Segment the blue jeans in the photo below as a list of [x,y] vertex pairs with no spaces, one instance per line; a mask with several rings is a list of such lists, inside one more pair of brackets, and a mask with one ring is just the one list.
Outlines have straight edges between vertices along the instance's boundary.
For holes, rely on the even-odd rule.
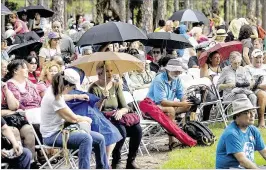
[[[67,145],[68,149],[79,149],[78,158],[79,156],[79,169],[90,169],[90,158],[93,144],[96,158],[96,168],[99,169],[103,169],[101,168],[107,169],[109,168],[106,154],[105,143],[104,137],[100,134],[96,132],[92,132],[89,134],[78,132],[74,132],[70,133],[69,139]],[[44,138],[44,143],[49,146],[52,146],[57,135],[57,133],[48,138]],[[60,133],[57,138],[55,143],[55,147],[62,147],[62,134]]]
[[30,163],[32,158],[32,154],[30,150],[26,148],[23,148],[23,152],[19,157],[12,159],[4,158],[0,161],[5,162],[9,164],[9,167],[7,168],[16,169],[30,169]]

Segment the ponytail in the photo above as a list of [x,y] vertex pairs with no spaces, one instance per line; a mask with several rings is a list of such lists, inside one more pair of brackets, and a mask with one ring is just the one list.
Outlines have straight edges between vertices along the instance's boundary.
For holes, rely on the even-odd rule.
[[66,86],[74,86],[76,85],[72,84],[64,79],[64,71],[63,71],[61,72],[60,72],[55,75],[54,76],[52,80],[52,85],[53,93],[55,96],[59,95],[63,95],[62,94]]

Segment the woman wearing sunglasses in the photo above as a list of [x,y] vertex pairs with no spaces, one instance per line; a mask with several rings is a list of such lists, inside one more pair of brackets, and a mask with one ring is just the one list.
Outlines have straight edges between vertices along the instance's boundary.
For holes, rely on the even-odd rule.
[[37,57],[33,56],[28,56],[26,59],[26,64],[28,68],[28,79],[34,84],[38,83],[38,80],[40,75],[40,71],[38,67],[38,62]]

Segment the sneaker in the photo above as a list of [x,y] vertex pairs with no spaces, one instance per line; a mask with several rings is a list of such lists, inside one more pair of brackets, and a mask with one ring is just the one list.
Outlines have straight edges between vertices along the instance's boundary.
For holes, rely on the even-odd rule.
[[140,169],[138,165],[137,165],[135,161],[131,161],[133,162],[128,163],[130,162],[127,162],[126,167],[126,169]]

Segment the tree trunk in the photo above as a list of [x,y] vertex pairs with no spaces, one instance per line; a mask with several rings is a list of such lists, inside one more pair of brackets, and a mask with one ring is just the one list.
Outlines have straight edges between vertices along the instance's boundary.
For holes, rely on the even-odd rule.
[[185,0],[185,7],[184,5],[185,9],[189,9],[190,7],[190,1],[189,0]]
[[38,0],[38,3],[36,4],[41,5],[43,6],[43,0]]
[[147,33],[149,33],[153,32],[153,0],[144,0],[141,8],[142,14],[142,22],[141,26],[143,30]]
[[126,1],[124,0],[119,0],[119,6],[120,10],[119,15],[120,13],[119,17],[120,15],[120,19],[122,22],[126,22]]
[[96,5],[95,0],[91,0],[92,8],[92,20],[95,21],[96,17]]
[[[237,0],[234,0],[233,3],[233,18],[237,18]],[[240,10],[240,9],[239,8],[239,10]]]
[[262,0],[262,8],[263,6],[262,13],[262,26],[264,29],[265,31],[266,29],[266,0]]
[[52,22],[57,21],[61,22],[62,26],[62,28],[63,30],[65,25],[64,20],[64,5],[65,1],[63,0],[52,0],[52,11],[54,11],[54,14],[52,18]]
[[[5,15],[1,15],[1,31],[4,32],[5,32]],[[5,0],[2,0],[2,3],[5,4]]]
[[249,0],[247,5],[246,14],[247,17],[253,17],[255,15],[255,11],[256,1],[254,0]]
[[229,0],[224,0],[224,19],[227,24],[229,21]]
[[220,14],[218,13],[219,9],[219,0],[212,0],[212,13]]
[[179,10],[179,0],[174,0],[174,12],[175,12]]
[[96,9],[97,9],[96,14],[97,12],[96,23],[99,24],[103,23],[103,12],[104,8],[103,5],[104,1],[103,3],[104,0],[97,0]]
[[126,22],[128,22],[131,18],[132,20],[133,22],[133,18],[130,17],[132,17],[132,14],[130,6],[130,0],[127,0],[126,10],[126,14],[127,18],[126,16]]
[[243,0],[238,0],[238,5],[237,10],[238,8],[237,13],[237,18],[241,18],[243,15],[242,16],[243,4]]
[[28,4],[29,2],[28,6],[33,6],[34,4],[34,0],[28,0]]
[[158,0],[157,3],[158,1],[157,13],[156,17],[156,21],[155,25],[157,29],[158,25],[159,20],[165,20],[166,12],[166,0]]
[[256,0],[256,5],[255,10],[256,8],[255,12],[256,10],[255,14],[256,18],[259,18],[260,16],[260,12],[261,14],[260,9],[260,0]]

